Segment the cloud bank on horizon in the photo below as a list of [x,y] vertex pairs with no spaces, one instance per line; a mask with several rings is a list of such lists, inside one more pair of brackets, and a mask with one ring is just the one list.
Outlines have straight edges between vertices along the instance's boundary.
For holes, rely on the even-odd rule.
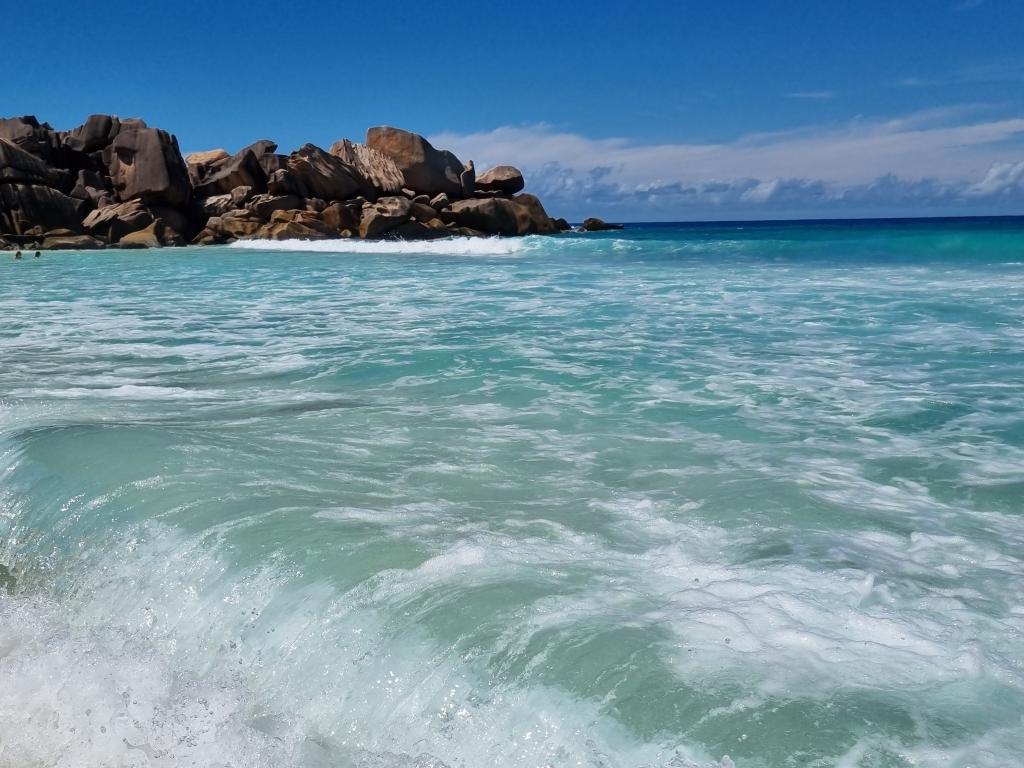
[[860,118],[842,124],[771,133],[750,134],[726,143],[671,143],[645,144],[622,138],[594,138],[539,123],[465,134],[446,132],[429,137],[436,146],[448,148],[464,159],[473,158],[479,170],[500,162],[516,164],[525,172],[529,190],[541,196],[552,214],[578,218],[589,214],[626,220],[737,219],[750,218],[1024,214],[1024,115],[979,120],[980,105],[925,110],[886,121]]

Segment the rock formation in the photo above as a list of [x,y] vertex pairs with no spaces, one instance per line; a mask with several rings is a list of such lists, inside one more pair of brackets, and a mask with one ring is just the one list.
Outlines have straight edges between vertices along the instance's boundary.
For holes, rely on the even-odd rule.
[[476,189],[487,192],[503,192],[507,194],[514,194],[520,192],[525,186],[525,181],[523,175],[519,169],[508,165],[501,165],[490,169],[476,178]]
[[142,248],[194,244],[221,244],[240,238],[317,239],[346,237],[424,239],[462,235],[501,235],[554,234],[568,228],[564,220],[550,218],[538,198],[521,192],[525,185],[522,173],[512,166],[498,166],[478,175],[472,161],[463,163],[451,152],[435,148],[419,134],[387,126],[370,128],[364,145],[341,139],[326,151],[310,143],[283,155],[273,141],[260,140],[232,154],[221,148],[182,157],[175,136],[138,120],[95,114],[71,131],[58,131],[30,116],[0,119],[0,246],[84,249],[106,247]]
[[460,179],[465,167],[453,153],[445,150],[436,150],[423,136],[404,130],[386,126],[368,129],[366,142],[367,146],[391,158],[404,178],[404,187],[432,196],[442,192],[451,195],[462,196],[462,185]]
[[624,224],[607,223],[599,218],[593,217],[591,218],[587,218],[583,223],[581,229],[584,231],[595,231],[620,230],[624,228]]

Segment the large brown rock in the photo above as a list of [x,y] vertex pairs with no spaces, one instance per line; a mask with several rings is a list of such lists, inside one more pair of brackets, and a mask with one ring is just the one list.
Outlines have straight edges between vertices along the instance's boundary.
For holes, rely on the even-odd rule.
[[116,243],[130,233],[143,230],[153,224],[155,217],[140,201],[136,200],[117,204],[92,211],[85,219],[83,223],[87,233],[109,243]]
[[359,233],[362,238],[376,238],[410,220],[412,212],[412,202],[404,196],[389,196],[380,198],[376,203],[368,204],[363,207],[359,229]]
[[319,214],[310,211],[291,210],[287,211],[276,211],[272,214],[270,222],[258,230],[255,237],[265,239],[279,240],[300,239],[313,240],[326,239],[330,237],[338,237],[338,231],[332,229],[321,219]]
[[61,233],[48,233],[42,240],[41,247],[46,250],[92,250],[104,248],[105,244],[100,240],[89,235],[71,234]]
[[499,165],[477,176],[475,188],[487,192],[500,192],[512,195],[521,191],[525,185],[524,177],[520,170],[510,165]]
[[254,236],[264,224],[264,220],[251,211],[245,209],[229,211],[219,217],[211,217],[207,220],[205,228],[193,241],[202,244],[205,233],[210,233],[205,242],[225,242],[235,239]]
[[512,198],[513,202],[526,210],[529,218],[529,231],[523,234],[556,234],[559,230],[557,223],[548,215],[541,202],[535,195],[524,193]]
[[123,124],[112,145],[109,173],[114,188],[121,200],[139,200],[147,204],[181,206],[189,202],[191,194],[187,168],[179,150],[176,138],[162,130]]
[[70,197],[55,189],[40,185],[9,183],[0,183],[0,235],[22,235],[33,229],[37,229],[42,232],[58,229],[65,229],[77,233],[82,231],[83,202]]
[[442,212],[442,217],[445,221],[458,227],[466,227],[486,233],[508,236],[536,234],[551,234],[557,230],[537,198],[531,195],[521,195],[514,199],[494,198],[455,201],[451,206],[450,210]]
[[213,166],[222,161],[227,160],[231,156],[222,148],[191,153],[184,158],[189,174],[190,182],[194,187],[200,184],[205,176],[209,175]]
[[288,165],[288,173],[294,181],[296,193],[305,198],[318,198],[327,201],[343,200],[351,198],[361,191],[361,185],[350,167],[340,159],[311,144],[305,144],[289,156]]
[[404,178],[404,186],[416,192],[433,196],[441,192],[460,197],[463,189],[459,178],[465,169],[463,164],[452,152],[436,149],[423,137],[418,134],[388,126],[381,126],[368,129],[366,145],[392,159]]
[[389,195],[399,193],[404,183],[404,176],[391,158],[376,150],[364,145],[354,143],[345,138],[331,145],[330,153],[346,163],[380,195]]

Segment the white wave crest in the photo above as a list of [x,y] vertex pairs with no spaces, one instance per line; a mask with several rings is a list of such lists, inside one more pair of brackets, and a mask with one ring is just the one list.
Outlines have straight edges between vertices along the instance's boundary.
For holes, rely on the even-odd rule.
[[250,250],[296,252],[370,254],[387,254],[493,256],[514,255],[532,247],[533,238],[467,237],[456,237],[436,240],[420,241],[387,240],[371,241],[352,239],[271,241],[267,240],[240,240],[230,244],[229,248]]

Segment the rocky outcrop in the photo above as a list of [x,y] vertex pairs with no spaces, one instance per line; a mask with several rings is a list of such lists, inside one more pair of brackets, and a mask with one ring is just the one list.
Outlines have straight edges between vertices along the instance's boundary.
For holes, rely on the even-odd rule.
[[381,126],[368,129],[366,145],[391,159],[404,177],[404,187],[430,195],[445,193],[459,197],[462,193],[461,175],[465,169],[463,164],[452,152],[436,149],[423,137],[418,134],[389,126]]
[[583,231],[595,231],[620,230],[624,228],[624,225],[620,224],[608,223],[595,217],[585,219],[581,227]]
[[519,169],[509,165],[498,165],[477,176],[475,186],[477,190],[488,192],[499,192],[511,195],[518,193],[525,187],[525,181],[523,175]]
[[369,129],[365,145],[341,139],[327,151],[308,143],[286,156],[273,141],[260,140],[232,154],[219,149],[182,156],[175,136],[137,119],[94,114],[69,132],[60,132],[30,116],[0,119],[0,245],[55,248],[140,247],[225,243],[239,238],[304,239],[339,237],[423,239],[454,236],[552,234],[568,226],[563,221],[552,220],[534,195],[518,194],[526,184],[519,170],[501,165],[477,176],[473,161],[462,163],[453,153],[434,147],[419,134],[387,126]]

